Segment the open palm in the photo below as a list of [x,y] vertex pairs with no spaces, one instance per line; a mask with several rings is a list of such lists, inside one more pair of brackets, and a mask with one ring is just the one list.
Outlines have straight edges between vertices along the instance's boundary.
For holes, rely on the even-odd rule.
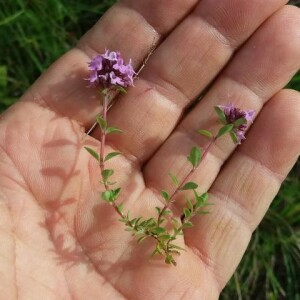
[[[115,5],[80,41],[78,45],[55,63],[27,92],[22,99],[2,116],[0,126],[0,274],[0,299],[216,299],[238,264],[249,242],[252,233],[262,218],[288,172],[298,157],[300,148],[300,95],[295,91],[281,90],[300,66],[299,12],[297,8],[284,6],[286,1],[196,0],[156,1],[146,0],[142,1],[124,0]],[[110,161],[122,190],[122,199],[132,216],[152,216],[155,206],[162,206],[159,194],[161,189],[173,190],[168,174],[171,170],[182,181],[191,168],[185,159],[190,149],[196,144],[204,148],[208,140],[193,133],[200,128],[216,131],[213,105],[233,102],[244,109],[254,109],[259,113],[243,144],[237,147],[227,138],[218,141],[192,179],[198,183],[202,191],[210,191],[210,201],[214,203],[210,214],[194,220],[194,227],[186,231],[181,243],[186,249],[177,260],[177,267],[167,265],[159,258],[148,258],[154,244],[149,240],[139,246],[118,220],[118,216],[110,206],[101,202],[99,195],[99,171],[96,163],[82,146],[99,147],[99,132],[93,132],[92,137],[84,135],[100,110],[98,93],[87,88],[83,78],[88,77],[86,64],[91,57],[107,48],[120,51],[126,59],[132,58],[137,68],[155,43],[157,47],[127,95],[118,98],[108,115],[108,123],[125,131],[122,136],[111,135],[107,141],[107,151],[114,149],[122,152],[123,156]],[[172,210],[178,214],[182,203],[179,198]],[[200,94],[204,95],[200,102],[187,109]]]

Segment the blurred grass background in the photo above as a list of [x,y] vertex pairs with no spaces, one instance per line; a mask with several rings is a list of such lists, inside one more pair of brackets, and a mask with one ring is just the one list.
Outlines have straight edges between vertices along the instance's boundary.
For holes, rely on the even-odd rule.
[[[0,112],[12,105],[45,69],[62,54],[75,45],[81,35],[91,27],[105,11],[113,4],[116,0],[88,0],[84,1],[74,0],[0,0]],[[282,187],[266,216],[254,234],[250,245],[238,269],[221,295],[221,300],[234,299],[243,300],[264,299],[273,300],[277,299],[300,300],[300,178],[300,165],[299,160]],[[289,84],[290,87],[300,91],[300,73],[298,73]],[[300,1],[296,0],[291,3],[300,6]]]

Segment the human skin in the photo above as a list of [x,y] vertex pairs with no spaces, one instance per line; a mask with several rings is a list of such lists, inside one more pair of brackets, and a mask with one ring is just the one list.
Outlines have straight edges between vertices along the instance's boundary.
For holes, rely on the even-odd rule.
[[[120,1],[81,39],[77,46],[54,63],[31,87],[20,100],[2,115],[0,121],[0,299],[147,299],[217,299],[242,258],[253,232],[263,217],[284,179],[298,158],[300,151],[300,93],[283,88],[300,66],[300,13],[298,8],[285,5],[287,1],[205,0],[161,0],[154,4],[151,0],[135,1]],[[217,131],[213,106],[233,102],[241,108],[257,110],[257,116],[241,146],[234,145],[229,138],[219,139],[191,179],[199,184],[201,190],[208,191],[212,202],[211,213],[194,219],[194,227],[187,230],[179,243],[187,249],[177,258],[177,267],[166,265],[161,258],[149,258],[154,243],[150,240],[138,245],[118,220],[118,216],[110,206],[99,199],[99,168],[82,146],[99,147],[99,130],[86,137],[85,133],[93,123],[96,115],[101,110],[99,95],[95,90],[86,88],[87,64],[91,57],[107,48],[120,51],[127,62],[131,57],[136,70],[154,44],[158,46],[128,94],[118,97],[108,113],[108,123],[122,129],[124,135],[111,135],[107,137],[106,151],[121,151],[123,156],[112,159],[110,165],[115,171],[115,179],[122,188],[122,199],[132,216],[152,216],[155,206],[163,206],[159,194],[161,189],[173,190],[168,175],[170,171],[182,180],[190,169],[186,157],[192,146],[206,147],[208,140],[194,133],[199,128]],[[200,103],[186,110],[208,85],[210,86]],[[179,198],[172,210],[177,214],[183,203]]]

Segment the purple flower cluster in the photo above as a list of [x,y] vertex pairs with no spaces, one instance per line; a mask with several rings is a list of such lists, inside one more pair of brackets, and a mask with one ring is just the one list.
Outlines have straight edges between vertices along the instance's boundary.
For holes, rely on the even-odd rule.
[[245,139],[245,133],[249,126],[248,122],[252,123],[255,115],[255,111],[253,110],[242,110],[236,107],[231,103],[227,104],[226,106],[220,105],[218,107],[223,110],[226,120],[227,124],[232,124],[234,125],[233,129],[233,133],[235,134],[237,141],[237,143],[241,144],[241,140]]
[[133,77],[135,73],[131,64],[131,59],[127,65],[126,65],[119,52],[117,52],[106,50],[104,54],[98,55],[91,60],[88,64],[88,67],[90,71],[90,74],[88,79],[90,83],[90,86],[95,86],[104,88],[121,87],[125,88],[133,85]]

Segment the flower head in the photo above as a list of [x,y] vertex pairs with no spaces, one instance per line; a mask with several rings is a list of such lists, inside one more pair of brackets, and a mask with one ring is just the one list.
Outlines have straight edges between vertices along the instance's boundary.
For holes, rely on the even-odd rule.
[[129,86],[133,86],[133,77],[135,73],[131,64],[131,59],[127,65],[126,65],[119,52],[116,52],[107,50],[102,54],[98,55],[91,60],[88,64],[88,69],[90,70],[90,74],[88,79],[90,83],[90,86],[95,86],[104,88],[121,87],[125,88]]
[[223,122],[227,124],[232,124],[233,126],[232,130],[231,135],[235,142],[239,144],[241,143],[241,140],[245,139],[245,133],[249,126],[249,123],[252,123],[255,115],[255,111],[253,110],[240,110],[242,109],[236,107],[231,103],[230,103],[224,106],[222,105],[218,105],[217,107],[222,110],[224,115],[223,114],[224,118]]

